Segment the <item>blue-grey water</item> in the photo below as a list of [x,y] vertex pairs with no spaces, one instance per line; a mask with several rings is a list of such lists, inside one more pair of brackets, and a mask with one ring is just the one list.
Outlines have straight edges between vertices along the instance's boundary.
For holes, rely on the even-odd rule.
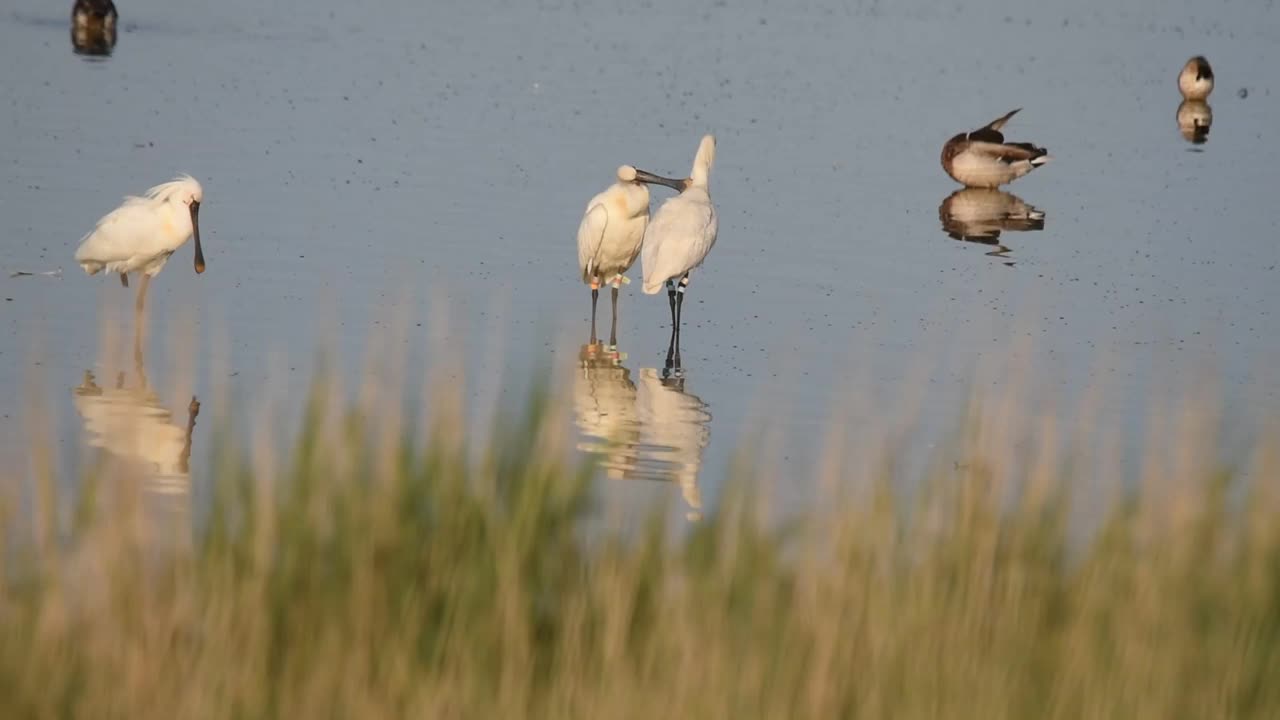
[[[196,277],[184,246],[153,285],[148,373],[178,425],[188,408],[161,332],[194,313],[189,349],[225,345],[225,368],[198,350],[194,387],[208,413],[215,371],[229,378],[244,413],[274,366],[288,379],[285,414],[296,416],[317,347],[329,342],[352,374],[365,361],[368,330],[408,316],[409,376],[430,360],[429,319],[448,302],[448,346],[465,358],[468,395],[478,405],[518,405],[521,380],[538,368],[576,369],[574,417],[588,447],[601,422],[620,421],[640,449],[613,475],[696,477],[702,502],[714,501],[734,450],[762,416],[783,427],[782,460],[804,467],[849,376],[878,396],[858,398],[866,408],[885,406],[907,381],[917,384],[923,413],[953,418],[978,363],[1011,354],[1024,340],[1042,381],[1067,398],[1097,384],[1108,388],[1100,414],[1122,423],[1162,388],[1190,382],[1205,361],[1224,378],[1227,403],[1247,413],[1275,407],[1280,384],[1267,370],[1280,356],[1280,235],[1277,221],[1280,15],[1274,2],[1086,0],[1065,5],[1019,0],[771,3],[767,2],[302,2],[121,0],[119,38],[109,58],[74,54],[63,2],[8,0],[0,17],[0,450],[11,468],[26,462],[27,412],[34,377],[46,386],[62,463],[74,468],[88,433],[72,399],[87,370],[97,370],[104,323],[126,322],[132,297],[114,278],[86,277],[70,258],[80,237],[124,196],[188,171],[205,185],[201,222],[209,271]],[[587,341],[588,291],[576,278],[574,237],[584,206],[624,162],[664,174],[685,175],[702,133],[719,138],[711,189],[720,216],[720,238],[705,267],[695,273],[685,309],[683,387],[660,382],[669,328],[666,300],[625,287],[619,333],[624,360],[580,370],[580,346]],[[937,163],[942,141],[1018,107],[1006,135],[1048,147],[1055,160],[1005,189],[1046,214],[1042,230],[1004,231],[996,246],[952,239],[940,224],[939,207],[957,188]],[[1192,146],[1178,132],[1176,74],[1188,56],[1207,54],[1217,74],[1208,143]],[[193,459],[208,445],[207,424],[196,424]]]

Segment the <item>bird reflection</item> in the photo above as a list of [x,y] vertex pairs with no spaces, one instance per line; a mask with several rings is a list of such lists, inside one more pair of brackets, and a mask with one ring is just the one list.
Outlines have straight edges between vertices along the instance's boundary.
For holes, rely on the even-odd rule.
[[712,418],[707,405],[697,396],[687,392],[685,386],[685,377],[664,374],[653,368],[643,368],[640,372],[640,389],[636,406],[642,429],[642,441],[649,449],[650,462],[642,470],[678,482],[683,497],[691,510],[688,516],[692,519],[700,518],[701,498],[697,480],[703,453],[710,440],[710,422]]
[[1177,108],[1176,118],[1179,130],[1183,138],[1194,145],[1201,145],[1207,142],[1209,133],[1213,120],[1212,108],[1208,103],[1202,100],[1183,100]]
[[999,257],[1006,257],[1012,251],[1000,241],[1001,231],[1038,231],[1044,228],[1045,214],[1014,195],[996,189],[966,188],[957,191],[945,198],[939,208],[939,215],[944,233],[957,240],[997,247],[986,254]]
[[117,12],[112,0],[76,0],[71,17],[71,39],[74,52],[79,55],[104,57],[111,55],[117,41]]
[[85,437],[89,446],[102,449],[116,458],[137,464],[146,471],[145,488],[160,495],[185,495],[189,487],[191,442],[200,404],[194,394],[188,405],[185,425],[177,423],[148,382],[139,335],[135,335],[133,383],[122,370],[117,376],[114,383],[105,387],[97,383],[92,372],[86,370],[81,384],[73,388],[73,403],[84,424]]
[[633,382],[630,370],[622,364],[626,356],[599,343],[581,346],[579,357],[579,371],[573,384],[577,426],[585,438],[577,448],[594,455],[607,476],[612,479],[640,479],[677,483],[688,510],[687,517],[695,521],[701,517],[702,502],[698,482],[703,453],[709,442],[711,415],[705,402],[686,390],[684,373],[645,367],[640,370],[638,382]]
[[640,434],[635,409],[637,391],[629,369],[622,365],[624,354],[599,342],[583,345],[579,352],[579,371],[575,377],[573,392],[576,420],[579,429],[589,440],[578,444],[579,450],[597,455],[599,464],[610,478],[623,478],[627,470],[635,466]]

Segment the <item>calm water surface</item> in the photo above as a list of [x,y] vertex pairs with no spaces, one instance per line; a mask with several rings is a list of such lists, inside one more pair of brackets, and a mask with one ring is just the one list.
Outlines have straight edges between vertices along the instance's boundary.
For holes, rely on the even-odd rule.
[[[928,410],[950,420],[979,363],[1019,351],[1063,397],[1100,383],[1110,389],[1102,414],[1139,417],[1158,384],[1191,380],[1195,363],[1206,360],[1225,377],[1228,403],[1247,412],[1274,407],[1280,384],[1264,371],[1280,357],[1280,235],[1277,224],[1280,16],[1274,3],[1090,0],[1060,7],[1019,1],[533,3],[304,3],[123,1],[118,42],[109,58],[86,58],[71,49],[65,4],[12,0],[0,12],[0,296],[0,452],[9,462],[24,463],[24,410],[34,366],[45,385],[67,468],[102,434],[85,404],[159,418],[165,447],[180,446],[192,390],[208,406],[215,363],[198,351],[194,388],[167,370],[193,350],[228,340],[225,365],[243,410],[276,367],[295,415],[319,344],[332,343],[344,368],[361,367],[369,329],[408,316],[408,374],[429,360],[427,320],[447,302],[450,346],[465,359],[468,394],[479,406],[517,402],[529,370],[551,367],[569,372],[582,448],[603,450],[604,477],[665,478],[673,483],[625,483],[628,493],[678,492],[691,513],[717,495],[732,451],[758,419],[784,419],[781,457],[804,469],[846,377],[862,378],[868,408],[890,401],[910,377]],[[711,191],[720,213],[720,240],[687,296],[683,378],[662,377],[667,337],[667,299],[640,294],[638,266],[622,300],[619,357],[586,347],[589,294],[576,278],[574,236],[584,206],[624,161],[663,174],[685,174],[704,132],[720,140]],[[209,271],[195,277],[185,245],[151,289],[152,328],[170,328],[194,316],[185,350],[148,347],[145,368],[159,394],[114,405],[85,387],[87,370],[104,396],[117,389],[97,361],[105,306],[124,313],[132,298],[114,279],[86,278],[70,258],[81,236],[121,198],[184,171],[199,177],[207,192],[201,218]],[[1045,218],[1015,229],[956,226],[957,189],[937,164],[943,140],[1021,106],[1006,135],[1049,147],[1055,161],[1005,189]],[[1193,146],[1178,134],[1176,72],[1197,52],[1209,56],[1217,75],[1208,143]],[[193,458],[199,459],[208,424],[195,423]],[[7,275],[62,270],[62,277]]]

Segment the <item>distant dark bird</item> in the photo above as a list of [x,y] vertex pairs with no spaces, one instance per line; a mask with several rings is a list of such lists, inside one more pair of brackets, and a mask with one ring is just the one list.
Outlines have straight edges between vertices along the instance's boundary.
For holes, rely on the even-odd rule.
[[972,132],[957,134],[944,144],[941,157],[941,164],[949,176],[968,187],[993,188],[1012,182],[1051,160],[1046,149],[1029,143],[1007,143],[1000,131],[1009,119],[1021,109],[1018,108]]
[[1205,100],[1213,90],[1214,84],[1214,74],[1206,58],[1202,56],[1195,56],[1188,60],[1180,72],[1178,78],[1179,89],[1184,98],[1188,100]]
[[116,44],[117,34],[116,28],[118,15],[112,0],[76,0],[71,15],[71,35],[73,47],[77,53],[87,55],[109,55]]

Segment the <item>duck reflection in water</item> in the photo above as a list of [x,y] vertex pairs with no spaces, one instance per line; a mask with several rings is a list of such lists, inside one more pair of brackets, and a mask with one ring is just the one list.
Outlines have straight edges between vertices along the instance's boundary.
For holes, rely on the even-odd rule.
[[121,370],[113,385],[105,387],[97,383],[92,372],[86,369],[81,384],[73,388],[73,403],[84,424],[84,433],[88,446],[105,450],[113,458],[141,468],[145,475],[144,487],[151,492],[164,496],[186,495],[189,489],[192,435],[201,404],[193,394],[188,405],[185,425],[174,422],[171,411],[166,408],[148,382],[139,333],[135,335],[133,382]]
[[117,12],[112,0],[76,0],[71,15],[71,38],[74,52],[81,55],[92,56],[109,56],[113,51],[117,38]]
[[1197,146],[1206,143],[1213,120],[1212,108],[1207,102],[1200,100],[1183,100],[1177,108],[1176,118],[1180,133],[1185,140]]
[[957,240],[995,246],[987,255],[1005,257],[1012,251],[1000,241],[1002,231],[1014,231],[1019,232],[1044,230],[1045,214],[1014,195],[996,189],[966,188],[957,191],[945,198],[939,208],[939,215],[944,233]]
[[687,517],[691,520],[700,519],[702,504],[698,482],[703,453],[709,442],[711,415],[705,402],[685,390],[685,378],[652,368],[641,368],[637,384],[623,363],[625,355],[600,343],[583,345],[579,354],[579,371],[573,384],[577,426],[585,438],[578,446],[579,450],[594,454],[608,478],[649,480],[676,483],[688,508]]

